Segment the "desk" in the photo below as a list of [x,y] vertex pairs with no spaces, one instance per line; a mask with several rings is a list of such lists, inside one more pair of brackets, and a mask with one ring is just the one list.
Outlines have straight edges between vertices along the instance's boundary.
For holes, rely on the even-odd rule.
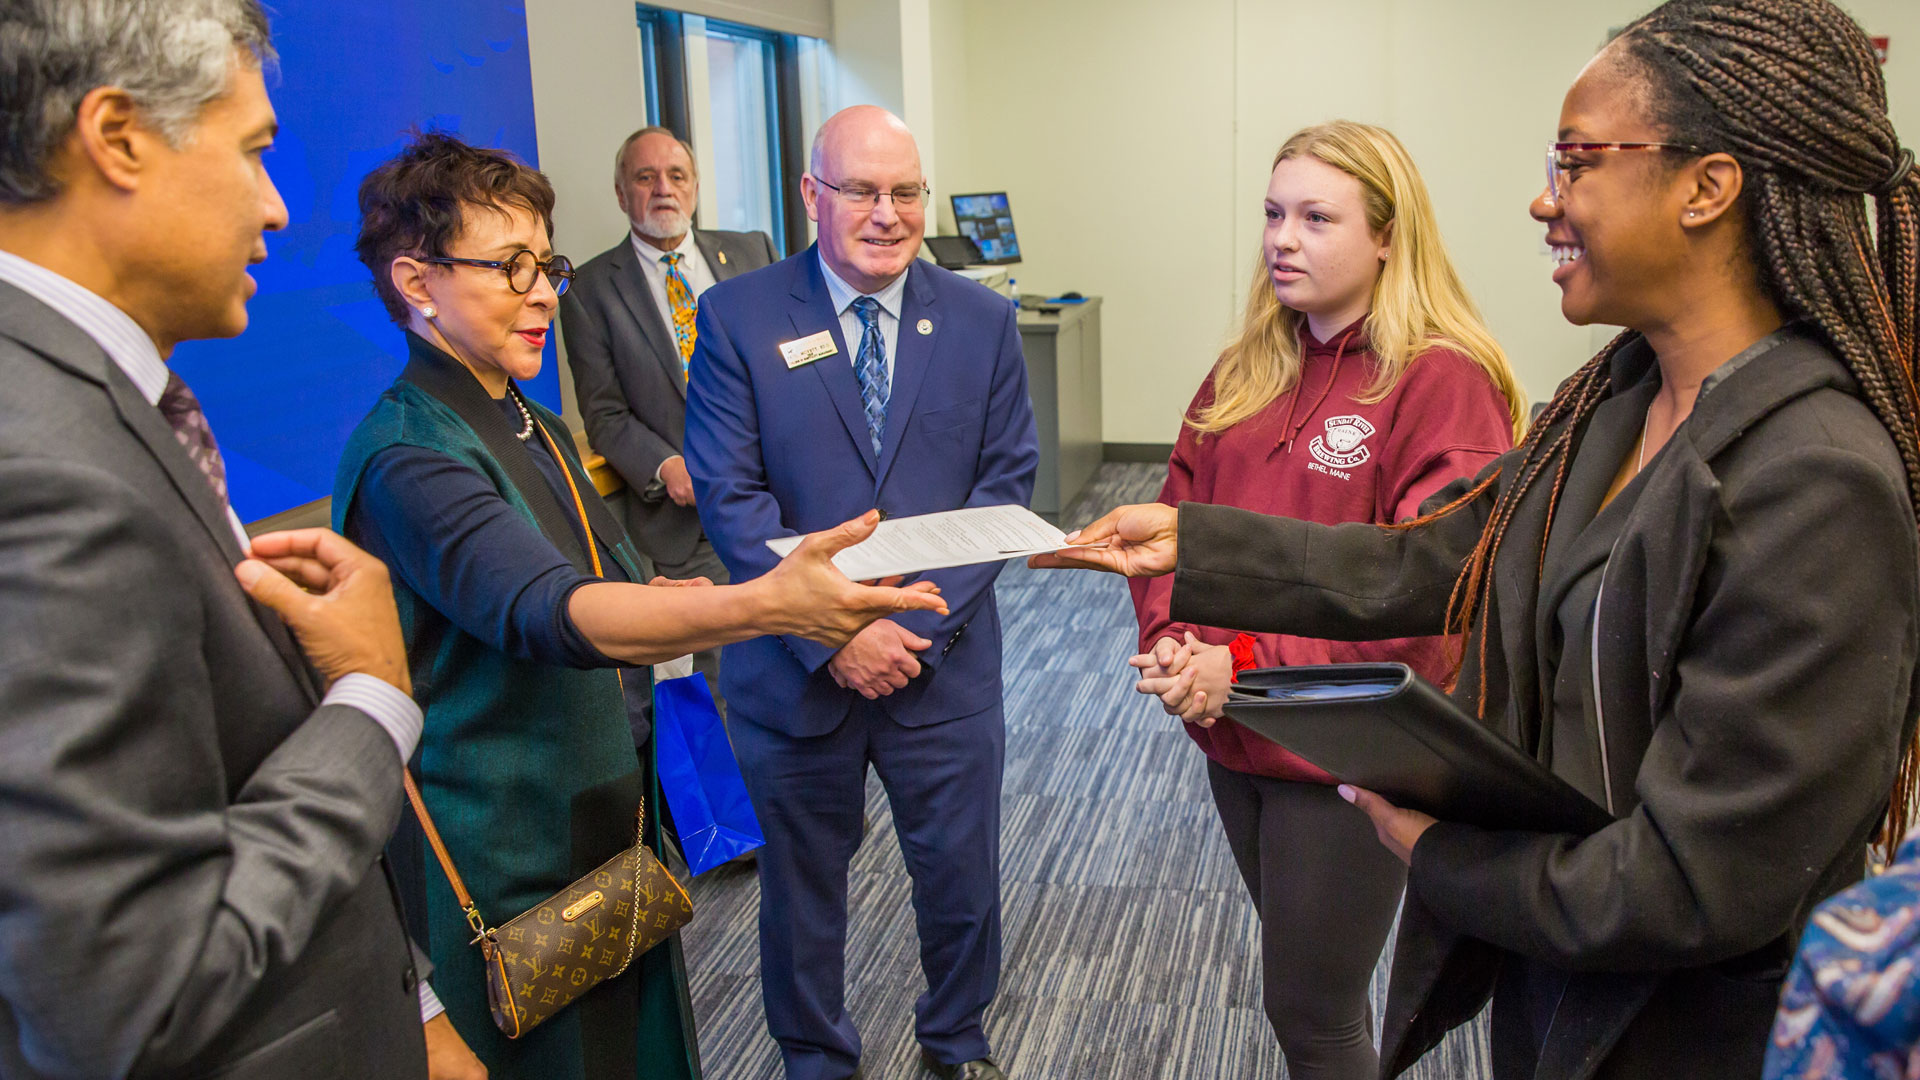
[[1020,311],[1018,321],[1039,438],[1040,462],[1031,508],[1055,523],[1100,466],[1103,449],[1099,297],[1089,297],[1084,303],[1063,305],[1058,312]]

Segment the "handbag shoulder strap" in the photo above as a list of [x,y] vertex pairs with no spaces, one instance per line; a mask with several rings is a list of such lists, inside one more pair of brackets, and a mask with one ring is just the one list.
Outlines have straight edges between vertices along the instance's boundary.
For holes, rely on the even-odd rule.
[[535,417],[534,423],[551,453],[558,468],[567,484],[577,518],[586,537],[587,554],[595,577],[605,577],[598,553],[598,546],[575,480],[567,459],[544,423]]
[[[588,553],[595,576],[604,577],[594,532],[588,520],[587,514],[572,471],[565,456],[544,423],[535,417],[534,422],[566,481],[576,514],[587,540]],[[637,812],[635,844],[644,843],[645,797],[643,792]],[[624,702],[624,676],[617,667],[615,673],[620,685]]]
[[403,765],[403,783],[406,794],[425,835],[451,886],[456,897],[476,935],[475,942],[491,933],[466,888],[426,807],[410,770]]

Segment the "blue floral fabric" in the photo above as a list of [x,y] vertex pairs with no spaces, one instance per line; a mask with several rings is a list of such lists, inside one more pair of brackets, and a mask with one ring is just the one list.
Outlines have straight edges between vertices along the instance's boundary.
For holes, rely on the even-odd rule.
[[1887,872],[1838,894],[1818,907],[1809,922],[1787,982],[1766,1057],[1765,1080],[1824,1080],[1840,1078],[1871,1080],[1920,1080],[1920,987],[1916,987],[1916,965],[1920,963],[1920,836],[1905,842]]

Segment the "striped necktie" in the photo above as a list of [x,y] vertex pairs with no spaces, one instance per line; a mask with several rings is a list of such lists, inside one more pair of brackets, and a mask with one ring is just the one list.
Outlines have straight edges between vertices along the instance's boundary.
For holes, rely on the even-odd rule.
[[687,378],[688,366],[696,344],[696,301],[688,280],[678,267],[683,257],[680,252],[668,252],[660,258],[666,265],[666,287],[672,314],[673,328],[682,362],[683,381]]
[[156,406],[172,429],[177,439],[195,464],[206,477],[221,502],[225,504],[228,498],[226,471],[216,441],[197,398],[178,375],[172,372]]
[[855,367],[871,442],[876,458],[880,455],[883,439],[890,388],[884,340],[879,323],[880,305],[871,297],[864,296],[855,300],[852,305],[863,326]]

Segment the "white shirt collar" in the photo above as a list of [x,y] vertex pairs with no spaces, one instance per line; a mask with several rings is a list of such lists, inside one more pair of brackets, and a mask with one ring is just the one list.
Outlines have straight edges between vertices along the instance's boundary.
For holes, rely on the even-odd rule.
[[[642,263],[660,266],[662,257],[670,253],[643,239],[630,229],[630,239],[637,256]],[[680,254],[684,265],[701,256],[695,243],[693,231],[690,227],[679,245],[671,250]]]
[[878,292],[870,294],[861,294],[836,273],[826,261],[823,254],[816,252],[837,315],[845,313],[861,295],[871,295],[885,312],[897,320],[900,316],[905,285],[911,266]]
[[169,371],[148,334],[127,314],[97,294],[63,276],[15,254],[0,250],[0,279],[35,297],[87,333],[123,371],[149,404],[157,405],[169,379]]

